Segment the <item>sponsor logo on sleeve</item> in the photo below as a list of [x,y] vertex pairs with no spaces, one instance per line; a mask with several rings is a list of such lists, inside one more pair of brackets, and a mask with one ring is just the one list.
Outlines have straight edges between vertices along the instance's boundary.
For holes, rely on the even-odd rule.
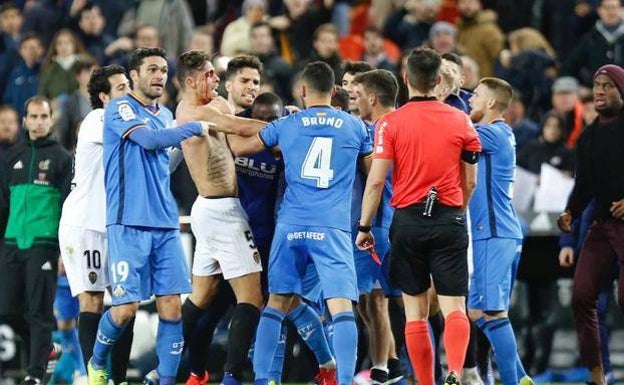
[[136,117],[129,104],[125,103],[118,105],[118,112],[121,118],[125,121],[129,121],[135,119]]

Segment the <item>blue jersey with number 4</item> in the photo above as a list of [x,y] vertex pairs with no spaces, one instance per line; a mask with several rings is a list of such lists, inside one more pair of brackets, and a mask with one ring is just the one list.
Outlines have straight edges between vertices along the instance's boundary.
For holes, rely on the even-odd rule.
[[269,125],[258,135],[267,148],[280,146],[285,165],[286,190],[278,215],[278,222],[285,224],[331,227],[351,232],[351,200],[357,160],[372,153],[372,144],[363,122],[345,112],[334,109],[328,106],[316,106],[277,120]]

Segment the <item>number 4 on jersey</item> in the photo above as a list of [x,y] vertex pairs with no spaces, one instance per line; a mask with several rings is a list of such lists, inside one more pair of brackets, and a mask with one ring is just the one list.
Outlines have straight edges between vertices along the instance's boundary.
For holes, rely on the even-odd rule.
[[313,138],[313,140],[302,166],[301,177],[305,179],[312,179],[317,181],[317,187],[322,188],[329,188],[329,181],[333,179],[334,172],[331,168],[331,159],[333,140],[332,138],[320,137]]

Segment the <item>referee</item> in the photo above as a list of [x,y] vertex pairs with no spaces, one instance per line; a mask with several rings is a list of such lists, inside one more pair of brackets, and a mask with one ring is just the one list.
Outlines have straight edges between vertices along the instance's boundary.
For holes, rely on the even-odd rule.
[[402,289],[405,307],[406,321],[405,333],[408,352],[420,385],[434,385],[433,363],[434,357],[427,323],[428,311],[427,291],[432,281],[437,290],[440,307],[445,317],[444,345],[447,355],[449,372],[443,384],[459,384],[470,332],[469,323],[465,313],[465,297],[467,293],[467,252],[468,240],[463,214],[476,183],[476,165],[481,146],[476,133],[466,114],[435,99],[434,89],[440,78],[441,56],[431,49],[417,48],[408,56],[405,82],[408,86],[410,99],[406,105],[380,119],[375,130],[374,158],[366,184],[356,245],[363,250],[373,249],[375,239],[369,231],[378,207],[386,176],[391,167],[394,194],[390,203],[396,209],[390,230],[391,252],[391,280]]

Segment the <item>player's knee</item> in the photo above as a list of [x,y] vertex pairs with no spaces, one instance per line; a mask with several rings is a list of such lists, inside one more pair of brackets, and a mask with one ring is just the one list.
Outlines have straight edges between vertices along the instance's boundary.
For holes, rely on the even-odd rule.
[[157,297],[156,303],[159,316],[161,319],[170,320],[176,320],[181,318],[181,300],[179,295],[168,295],[164,296]]
[[111,315],[113,320],[116,324],[120,326],[125,325],[135,316],[139,306],[138,302],[132,303],[115,306],[111,309]]
[[508,312],[503,310],[485,310],[487,311],[483,311],[485,317],[488,321],[490,320],[503,318],[507,318],[508,314]]
[[89,293],[85,292],[80,294],[78,298],[79,300],[79,306],[80,312],[103,313],[103,293]]
[[368,313],[370,317],[373,322],[377,322],[387,317],[388,313],[388,309],[387,300],[381,291],[375,290],[371,296],[368,302]]
[[75,320],[58,320],[57,322],[57,326],[58,330],[65,331],[74,329],[76,325],[75,322]]
[[194,292],[188,296],[189,300],[196,306],[202,309],[206,308],[214,299],[217,293],[215,292]]
[[468,309],[467,314],[471,321],[476,321],[484,316],[483,312],[481,310],[477,309]]

